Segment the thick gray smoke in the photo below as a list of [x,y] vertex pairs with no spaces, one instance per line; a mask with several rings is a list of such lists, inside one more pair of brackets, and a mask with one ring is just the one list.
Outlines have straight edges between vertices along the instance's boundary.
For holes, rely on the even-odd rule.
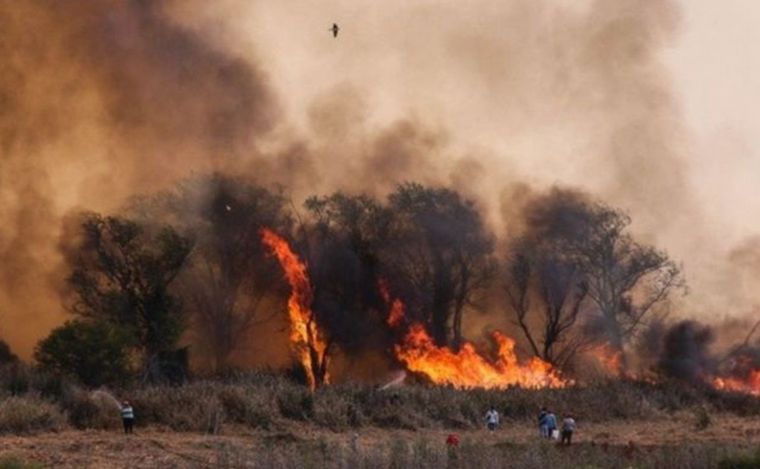
[[658,366],[666,375],[689,382],[697,382],[711,375],[715,366],[715,362],[711,355],[709,348],[715,339],[713,330],[709,327],[693,321],[682,321],[669,329],[664,338],[660,360]]
[[[58,246],[65,214],[77,209],[113,211],[133,195],[165,189],[184,177],[218,171],[283,185],[297,207],[305,196],[340,189],[382,195],[403,180],[445,184],[478,200],[497,236],[506,237],[515,230],[511,216],[521,196],[510,188],[544,187],[556,182],[583,189],[631,212],[636,229],[680,257],[688,255],[702,238],[692,234],[695,212],[686,180],[681,125],[659,52],[674,37],[678,16],[671,0],[567,1],[384,2],[384,8],[370,9],[352,0],[333,0],[329,2],[167,1],[32,0],[0,3],[0,278],[0,333],[21,354],[27,357],[35,341],[63,319],[58,293],[65,275]],[[334,41],[321,22],[327,8],[346,15],[345,35]]]
[[0,2],[0,67],[3,71],[0,82],[0,216],[3,220],[0,237],[0,307],[5,337],[25,355],[36,339],[61,317],[55,292],[65,275],[57,270],[61,261],[56,246],[62,215],[73,207],[110,210],[135,193],[160,187],[193,170],[200,171],[231,166],[234,160],[255,151],[254,140],[271,128],[278,109],[262,72],[251,63],[211,47],[204,38],[173,23],[165,14],[166,3],[135,0],[114,3],[91,0],[68,2],[38,0],[27,2]]

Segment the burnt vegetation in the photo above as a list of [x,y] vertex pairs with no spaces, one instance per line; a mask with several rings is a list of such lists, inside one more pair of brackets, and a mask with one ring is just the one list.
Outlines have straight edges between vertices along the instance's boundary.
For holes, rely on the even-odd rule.
[[[262,367],[250,365],[252,355],[273,344],[272,334],[286,345],[287,301],[291,291],[279,265],[260,240],[264,227],[284,237],[306,264],[313,293],[310,306],[325,341],[325,357],[338,356],[348,360],[374,353],[375,383],[390,369],[400,367],[391,352],[400,330],[386,325],[390,305],[381,290],[388,290],[406,305],[406,320],[421,323],[438,346],[457,351],[465,339],[465,318],[500,317],[512,325],[520,356],[537,357],[573,377],[584,354],[602,343],[620,356],[623,368],[694,383],[723,370],[746,379],[755,365],[752,334],[721,357],[713,349],[714,330],[704,324],[671,322],[667,316],[673,295],[684,291],[685,283],[676,264],[665,253],[635,240],[628,229],[631,220],[626,214],[575,191],[556,188],[523,202],[510,237],[498,236],[489,229],[477,205],[450,188],[404,183],[382,198],[361,194],[338,193],[308,198],[302,208],[296,207],[281,189],[266,187],[245,179],[216,174],[183,181],[171,190],[134,200],[118,216],[87,213],[71,218],[63,245],[69,272],[63,299],[72,319],[38,343],[35,363],[44,370],[73,378],[87,385],[184,381],[191,371],[204,375]],[[353,380],[349,370],[339,380]]]
[[[281,190],[218,174],[182,182],[170,191],[135,200],[117,215],[82,214],[70,220],[63,246],[69,274],[63,297],[71,318],[38,343],[32,365],[19,361],[7,347],[0,348],[0,433],[29,434],[66,429],[117,429],[120,424],[113,398],[128,398],[138,411],[138,430],[155,425],[175,431],[222,435],[244,429],[265,435],[263,439],[296,438],[274,446],[294,451],[294,468],[309,457],[308,443],[289,432],[295,425],[342,434],[372,427],[380,431],[466,431],[481,428],[483,409],[495,405],[506,422],[532,422],[541,405],[582,417],[584,426],[618,419],[654,422],[664,416],[691,415],[698,432],[722,424],[724,417],[760,415],[760,400],[745,392],[723,392],[709,380],[714,376],[748,379],[760,364],[755,325],[745,328],[744,342],[720,350],[715,341],[722,331],[694,321],[676,321],[667,316],[669,300],[685,287],[678,268],[664,253],[636,241],[628,231],[630,221],[624,213],[575,192],[558,189],[536,196],[523,206],[511,237],[492,234],[476,204],[451,189],[404,183],[385,197],[339,193],[309,198],[302,208],[295,207]],[[280,265],[261,242],[263,228],[282,236],[308,267],[312,315],[324,337],[329,363],[355,358],[378,375],[374,384],[387,380],[387,369],[400,366],[391,351],[398,342],[399,328],[389,326],[389,292],[408,306],[406,321],[418,321],[440,348],[463,349],[466,318],[498,317],[512,323],[521,356],[541,358],[577,381],[561,388],[458,389],[430,384],[421,376],[409,376],[406,387],[366,386],[347,371],[326,385],[327,370],[315,374],[318,386],[309,390],[304,369],[294,362],[289,370],[255,370],[247,354],[271,346],[272,338],[287,343],[287,310],[291,289]],[[612,466],[635,461],[645,465],[677,460],[692,468],[748,455],[744,448],[697,445],[676,456],[667,448],[630,453],[632,446],[608,446],[604,432],[577,444],[582,452],[556,453],[552,444],[540,456],[558,467],[595,461]],[[622,374],[588,379],[582,373],[584,354],[601,343],[630,360],[622,360]],[[462,459],[484,465],[497,454],[533,465],[536,457],[522,455],[531,443],[461,450]],[[447,459],[414,449],[395,459],[421,467],[435,467]],[[360,361],[366,354],[374,354],[381,363]],[[269,453],[259,447],[256,458]]]

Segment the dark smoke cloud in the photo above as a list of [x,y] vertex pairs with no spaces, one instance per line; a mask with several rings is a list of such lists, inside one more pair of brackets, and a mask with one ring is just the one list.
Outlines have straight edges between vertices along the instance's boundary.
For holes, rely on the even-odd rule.
[[757,337],[757,327],[743,320],[730,320],[714,326],[691,320],[684,320],[668,325],[663,322],[654,322],[640,337],[638,352],[638,363],[641,369],[651,368],[669,377],[692,383],[709,382],[716,376],[746,379],[752,371],[760,368],[760,342]]
[[662,350],[662,355],[659,362],[659,367],[666,375],[689,382],[698,382],[710,374],[714,368],[714,360],[711,356],[709,349],[715,338],[712,328],[693,321],[682,321],[671,327],[665,335]]
[[[438,149],[440,138],[415,120],[403,120],[382,129],[361,127],[361,99],[339,90],[314,103],[311,113],[318,137],[306,139],[282,127],[282,112],[266,75],[251,61],[228,51],[227,44],[200,28],[191,28],[173,16],[177,9],[184,15],[202,14],[203,3],[137,0],[119,2],[38,0],[0,3],[0,69],[0,143],[2,166],[0,173],[0,279],[0,313],[5,335],[13,347],[26,356],[38,338],[63,317],[58,294],[67,272],[57,242],[64,218],[73,209],[113,211],[134,195],[160,191],[184,177],[218,171],[288,187],[296,203],[306,195],[338,189],[372,192],[390,188],[412,171],[427,171],[426,157]],[[355,140],[337,144],[345,134],[353,134]]]
[[[668,80],[657,53],[673,38],[679,18],[672,0],[545,2],[534,1],[422,4],[400,19],[384,17],[396,8],[376,12],[378,37],[341,43],[347,55],[333,55],[337,62],[326,63],[324,50],[307,50],[268,38],[243,60],[237,40],[257,33],[238,14],[248,2],[231,0],[222,2],[126,0],[121,2],[32,0],[0,2],[0,257],[0,332],[23,354],[62,317],[57,292],[66,273],[56,243],[65,213],[76,208],[111,212],[134,194],[157,191],[192,173],[227,172],[285,186],[297,207],[304,196],[341,190],[382,195],[401,181],[447,184],[470,196],[477,196],[499,236],[511,236],[521,230],[518,215],[532,193],[556,182],[573,185],[630,210],[637,226],[665,244],[689,250],[681,235],[692,210],[683,157],[680,124]],[[264,72],[255,57],[282,54],[289,63],[308,62],[336,73],[322,76],[297,76],[276,84],[276,70]],[[405,71],[386,84],[383,76],[364,76],[378,51]],[[291,100],[307,118],[306,130],[293,131],[279,103]],[[309,31],[313,24],[291,11],[286,34]],[[397,109],[400,114],[378,124],[372,113],[375,107]],[[261,2],[253,6],[255,12],[281,8],[281,2]],[[373,89],[399,96],[393,104],[368,92]],[[217,31],[242,22],[240,37]],[[440,96],[441,107],[433,106],[415,94]],[[437,118],[453,105],[455,119]],[[318,90],[304,99],[303,89]],[[279,19],[262,14],[260,22]]]
[[3,222],[0,232],[0,310],[6,330],[12,322],[15,329],[3,331],[13,346],[27,354],[32,344],[60,315],[54,287],[63,277],[55,242],[63,213],[73,206],[110,210],[132,194],[159,187],[192,170],[230,167],[233,160],[253,151],[252,140],[272,128],[279,110],[260,69],[209,45],[204,38],[173,23],[163,10],[170,2],[131,0],[122,2],[38,0],[0,3],[0,119],[0,212]]

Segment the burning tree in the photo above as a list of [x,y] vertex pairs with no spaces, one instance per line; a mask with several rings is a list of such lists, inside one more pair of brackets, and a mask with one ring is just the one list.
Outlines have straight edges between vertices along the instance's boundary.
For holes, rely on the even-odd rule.
[[393,278],[402,278],[405,285],[396,285],[409,305],[411,315],[428,326],[437,345],[442,346],[451,344],[456,351],[462,343],[462,320],[465,309],[477,305],[479,294],[483,293],[496,272],[496,266],[493,254],[493,239],[484,226],[479,213],[471,201],[463,199],[457,192],[443,188],[430,188],[414,183],[406,183],[389,196],[389,209],[393,215],[390,236],[390,243],[384,255]]
[[496,348],[495,353],[489,354],[480,353],[472,342],[463,341],[459,350],[436,344],[422,323],[407,320],[404,303],[400,299],[392,297],[385,282],[380,282],[379,287],[388,308],[387,324],[394,329],[404,330],[403,337],[393,348],[396,357],[408,370],[424,376],[433,383],[453,386],[459,388],[472,388],[476,387],[501,389],[516,386],[528,388],[562,387],[570,383],[549,363],[535,357],[524,363],[519,361],[515,351],[515,341],[498,331],[494,331],[491,336]]
[[146,366],[161,353],[174,348],[184,328],[181,305],[168,290],[184,265],[192,246],[191,241],[177,234],[172,228],[166,227],[153,232],[133,221],[117,217],[105,217],[95,214],[86,214],[80,224],[78,242],[67,250],[68,261],[72,270],[67,282],[73,296],[70,308],[73,313],[83,319],[108,323],[128,331],[133,343],[144,358]]
[[313,292],[306,266],[293,251],[287,241],[270,230],[264,228],[261,233],[263,243],[269,248],[279,261],[292,290],[288,303],[288,313],[291,327],[290,340],[291,346],[306,374],[307,383],[312,390],[320,385],[329,383],[328,364],[328,355],[330,343],[326,340],[323,333],[311,308],[313,300]]
[[309,222],[302,227],[306,242],[311,278],[315,291],[313,309],[321,324],[330,331],[330,338],[344,351],[349,353],[372,345],[381,346],[385,330],[383,326],[384,303],[378,294],[377,285],[380,280],[380,273],[384,268],[380,254],[388,244],[388,229],[391,219],[391,212],[374,199],[365,195],[352,196],[337,193],[326,197],[312,197],[305,203],[310,215]]
[[508,268],[508,277],[505,288],[515,322],[523,333],[534,355],[562,368],[572,359],[576,351],[589,343],[588,338],[573,329],[580,322],[579,318],[588,290],[580,269],[567,259],[559,246],[547,239],[537,239],[530,235],[525,237],[518,243]]

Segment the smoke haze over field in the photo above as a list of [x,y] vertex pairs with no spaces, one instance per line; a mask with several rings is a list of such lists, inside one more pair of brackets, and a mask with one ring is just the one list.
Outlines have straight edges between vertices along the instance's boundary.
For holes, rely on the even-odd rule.
[[[340,189],[381,194],[405,179],[449,186],[478,200],[495,232],[502,237],[513,229],[510,218],[524,190],[541,190],[555,184],[576,187],[631,212],[637,234],[665,249],[683,265],[692,290],[688,312],[743,315],[757,299],[750,286],[760,273],[756,223],[719,218],[717,207],[741,202],[748,194],[694,187],[705,180],[702,160],[693,158],[688,105],[666,61],[675,60],[683,70],[683,55],[672,59],[674,45],[695,24],[693,12],[672,0],[640,0],[420,2],[292,1],[71,1],[0,1],[0,235],[0,335],[26,357],[36,341],[64,318],[58,295],[66,275],[58,249],[64,217],[75,209],[110,211],[124,204],[130,196],[160,190],[187,176],[217,170],[282,184],[297,204],[307,195]],[[343,27],[336,40],[326,30],[334,20]]]

